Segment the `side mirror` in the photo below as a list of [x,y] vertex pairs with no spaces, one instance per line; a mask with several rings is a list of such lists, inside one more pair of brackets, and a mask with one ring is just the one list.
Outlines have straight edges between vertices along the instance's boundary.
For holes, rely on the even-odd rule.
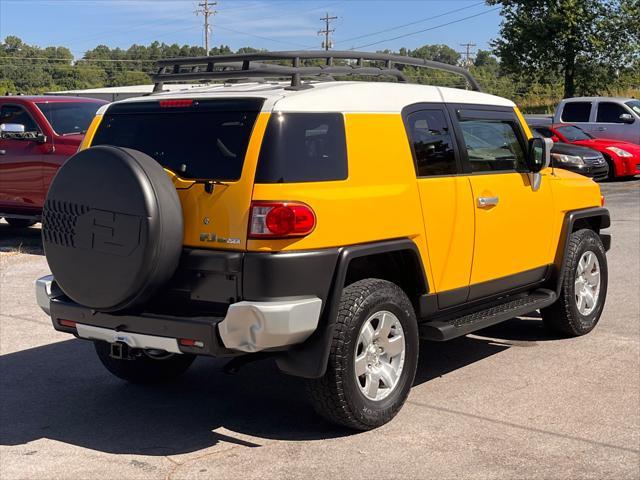
[[619,120],[623,123],[627,124],[631,124],[634,123],[635,120],[632,114],[626,113],[624,113],[619,116]]
[[550,165],[551,159],[551,149],[553,145],[553,140],[546,138],[533,138],[529,140],[529,146],[527,158],[527,166],[532,173],[537,173]]
[[10,137],[16,135],[20,135],[25,133],[25,126],[21,124],[8,123],[0,124],[0,136],[5,137],[5,136]]
[[560,138],[558,136],[554,135],[551,138],[551,139],[555,144],[555,142],[559,142],[560,140]]

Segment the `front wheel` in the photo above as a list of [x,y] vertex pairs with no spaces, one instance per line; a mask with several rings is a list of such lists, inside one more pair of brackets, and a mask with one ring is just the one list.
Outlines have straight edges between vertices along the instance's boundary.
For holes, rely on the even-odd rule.
[[130,359],[111,358],[110,351],[111,347],[109,343],[97,340],[94,344],[99,359],[106,369],[115,376],[132,383],[144,384],[168,382],[174,380],[186,371],[195,359],[195,355],[185,354],[178,354],[156,351],[140,351]]
[[599,236],[593,230],[584,229],[571,233],[565,255],[564,275],[558,300],[550,306],[541,310],[544,323],[550,329],[559,333],[571,336],[578,336],[583,335],[591,331],[599,321],[605,302],[608,283],[608,272],[606,254]]
[[389,422],[398,412],[407,398],[416,373],[419,345],[417,323],[413,307],[403,290],[393,283],[378,279],[365,279],[348,286],[343,291],[334,330],[327,370],[323,378],[308,381],[308,391],[311,402],[318,413],[330,421],[356,430],[370,430]]

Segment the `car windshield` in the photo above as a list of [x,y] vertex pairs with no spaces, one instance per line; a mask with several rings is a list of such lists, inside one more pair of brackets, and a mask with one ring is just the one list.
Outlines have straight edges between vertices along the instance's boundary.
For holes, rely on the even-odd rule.
[[632,100],[624,103],[631,108],[636,114],[640,115],[640,100]]
[[556,127],[556,130],[562,135],[569,141],[589,140],[593,138],[592,136],[577,126],[571,125],[566,126]]
[[189,102],[183,107],[176,101],[159,102],[147,102],[115,104],[107,110],[91,145],[112,145],[134,149],[145,153],[179,176],[186,179],[236,180],[240,178],[253,126],[262,104],[262,100],[238,100],[226,101],[220,100]]
[[96,102],[44,102],[36,104],[47,120],[55,132],[60,135],[77,134],[85,133],[97,111],[102,105],[102,103]]

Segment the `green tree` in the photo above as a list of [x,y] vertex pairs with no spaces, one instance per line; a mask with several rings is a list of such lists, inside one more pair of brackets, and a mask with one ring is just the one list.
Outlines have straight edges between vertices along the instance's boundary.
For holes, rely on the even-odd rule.
[[634,0],[486,0],[489,5],[501,5],[502,22],[500,32],[501,37],[492,43],[505,72],[550,84],[560,77],[564,82],[564,97],[571,97],[575,94],[592,94],[603,90],[608,91],[619,86],[616,80],[621,72],[625,72],[640,54],[640,1]]

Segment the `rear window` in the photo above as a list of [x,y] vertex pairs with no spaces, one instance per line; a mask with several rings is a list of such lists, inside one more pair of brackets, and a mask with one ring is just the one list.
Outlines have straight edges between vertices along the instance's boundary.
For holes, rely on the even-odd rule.
[[262,105],[262,100],[246,99],[198,101],[179,101],[127,103],[113,105],[107,112],[96,133],[92,145],[114,145],[139,150],[150,156],[163,166],[183,178],[190,179],[238,180],[241,176],[244,160],[253,126]]
[[591,108],[591,102],[570,102],[565,104],[562,114],[562,122],[588,122],[589,120]]
[[43,102],[35,104],[43,114],[55,132],[60,135],[79,134],[85,133],[97,111],[103,104],[98,102]]
[[285,183],[342,180],[347,179],[347,158],[344,119],[341,113],[276,113],[271,116],[262,145],[256,176],[255,183]]

